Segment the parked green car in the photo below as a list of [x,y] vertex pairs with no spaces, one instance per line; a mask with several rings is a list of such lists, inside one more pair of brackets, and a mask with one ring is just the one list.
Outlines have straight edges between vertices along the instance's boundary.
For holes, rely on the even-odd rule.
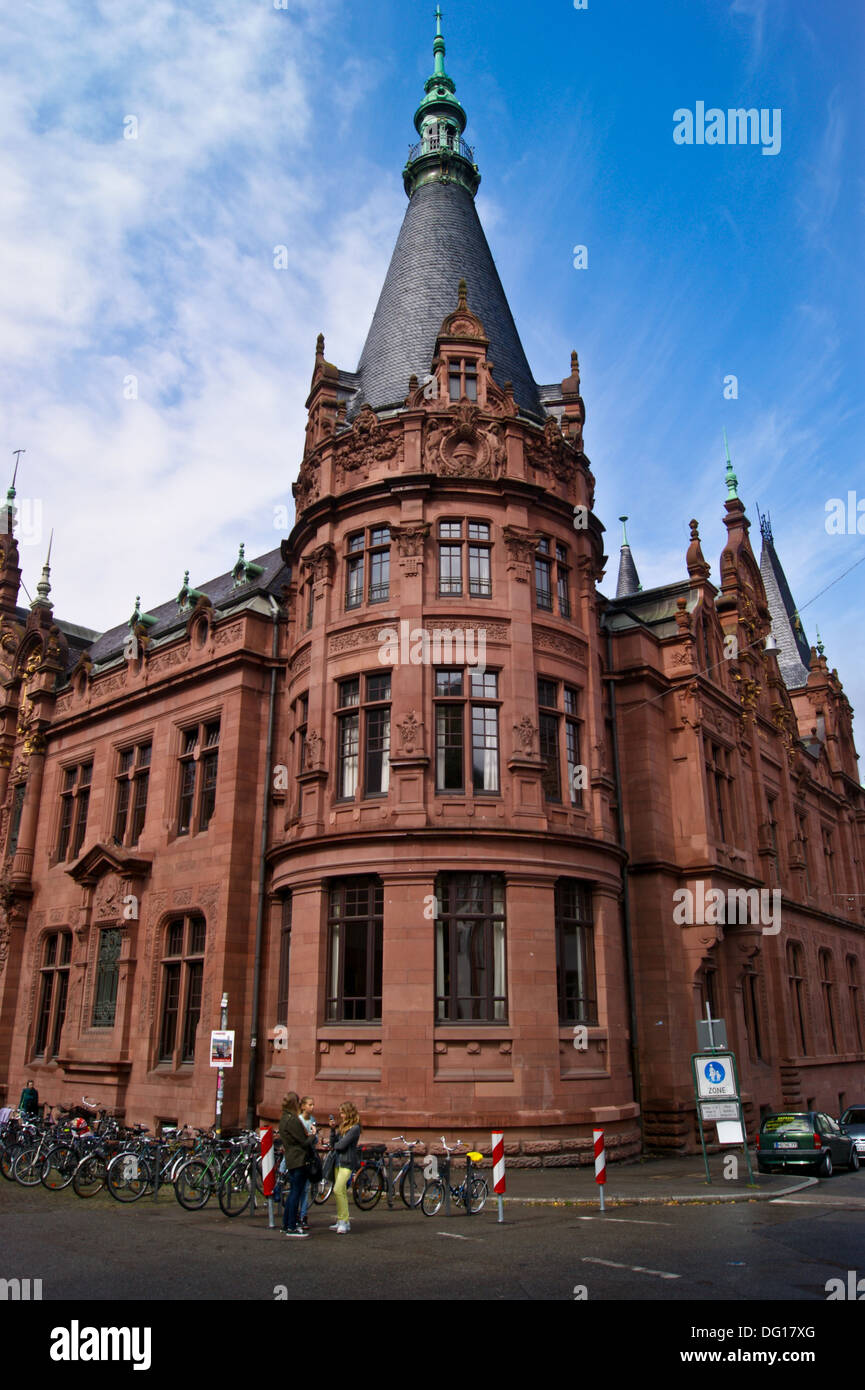
[[823,1112],[788,1112],[769,1115],[763,1118],[757,1140],[757,1159],[759,1171],[765,1173],[790,1167],[805,1168],[825,1178],[830,1177],[836,1166],[845,1166],[851,1171],[857,1171],[861,1165],[855,1139],[843,1132],[836,1121]]

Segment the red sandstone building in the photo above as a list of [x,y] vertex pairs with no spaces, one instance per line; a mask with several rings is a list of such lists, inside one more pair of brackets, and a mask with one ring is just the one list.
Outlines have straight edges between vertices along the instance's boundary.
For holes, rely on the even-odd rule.
[[[865,811],[847,702],[837,675],[806,642],[766,521],[759,565],[730,464],[719,580],[713,584],[694,521],[678,578],[643,592],[628,545],[622,546],[617,597],[603,597],[604,542],[582,438],[585,413],[576,353],[561,383],[535,384],[474,206],[479,175],[438,33],[405,178],[409,205],[357,371],[339,370],[317,344],[293,530],[278,550],[232,569],[102,635],[54,619],[47,572],[29,611],[18,606],[20,575],[11,496],[0,551],[0,846],[0,1075],[11,1103],[28,1075],[49,1103],[89,1095],[143,1123],[212,1121],[215,1093],[207,1043],[225,991],[239,1045],[226,1090],[226,1123],[276,1116],[286,1089],[313,1092],[321,1114],[352,1097],[369,1132],[479,1135],[497,1126],[534,1161],[574,1162],[600,1123],[613,1154],[695,1142],[689,1059],[706,1001],[724,1019],[738,1057],[749,1118],[781,1105],[833,1110],[865,1093]],[[685,887],[698,899],[739,889],[752,911],[734,921],[676,913]],[[753,912],[761,890],[780,890],[779,930]]]

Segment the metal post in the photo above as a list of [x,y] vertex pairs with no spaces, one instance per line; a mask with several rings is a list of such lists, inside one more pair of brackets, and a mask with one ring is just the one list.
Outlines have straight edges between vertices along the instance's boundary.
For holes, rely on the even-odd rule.
[[472,1168],[472,1160],[468,1154],[466,1157],[465,1196],[465,1206],[467,1215],[471,1216],[471,1205],[470,1196]]
[[449,1217],[451,1213],[450,1182],[450,1156],[446,1153],[442,1161],[444,1165],[443,1181],[444,1187],[444,1195],[445,1215]]
[[386,1156],[386,1172],[387,1194],[387,1202],[388,1208],[392,1210],[394,1205],[393,1157],[393,1153],[389,1151]]
[[[216,1137],[221,1137],[222,1131],[222,1120],[224,1089],[224,1067],[220,1066],[217,1069],[217,1099],[216,1104],[215,1131]],[[227,993],[223,993],[221,1001],[221,1018],[220,1027],[223,1032],[227,1029],[227,1023],[228,997]]]
[[698,1098],[697,1105],[697,1109],[699,1128],[707,1183],[711,1185],[712,1181],[708,1160],[704,1134],[701,1103]]
[[409,1170],[408,1177],[410,1193],[410,1203],[411,1209],[414,1209],[415,1201],[414,1161],[414,1149],[409,1149]]

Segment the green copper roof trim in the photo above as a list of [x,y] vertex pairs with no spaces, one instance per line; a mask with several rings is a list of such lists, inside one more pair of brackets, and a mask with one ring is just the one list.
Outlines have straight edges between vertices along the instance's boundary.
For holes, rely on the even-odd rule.
[[455,84],[444,68],[445,42],[442,34],[441,9],[436,7],[436,33],[433,46],[435,69],[424,85],[425,94],[414,115],[414,124],[421,141],[410,148],[408,161],[403,171],[404,184],[408,197],[423,183],[435,181],[460,183],[474,195],[480,182],[480,175],[474,162],[474,151],[461,139],[467,123],[466,113],[455,95]]
[[734,471],[730,456],[725,427],[723,432],[726,457],[726,470],[725,479],[728,491],[728,495],[727,500],[738,500],[738,495],[737,491],[738,481],[737,477]]
[[134,611],[129,620],[129,625],[132,630],[137,625],[143,625],[147,627],[155,625],[158,621],[156,617],[142,612],[140,608],[140,596],[136,596]]
[[184,574],[184,579],[183,584],[177,598],[179,609],[185,611],[192,607],[200,598],[207,597],[201,592],[196,590],[189,585],[189,572],[187,569]]
[[264,572],[263,567],[245,559],[245,544],[240,543],[238,559],[235,564],[232,571],[234,578],[234,588],[242,587],[256,579]]
[[627,545],[629,544],[627,539],[625,522],[629,519],[627,515],[623,515],[618,518],[622,524],[622,545]]

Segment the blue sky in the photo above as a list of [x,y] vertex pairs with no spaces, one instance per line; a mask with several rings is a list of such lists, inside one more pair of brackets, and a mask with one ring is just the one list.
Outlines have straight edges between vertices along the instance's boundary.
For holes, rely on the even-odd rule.
[[[433,4],[271,0],[153,1],[144,7],[113,0],[65,8],[34,0],[4,16],[0,108],[4,139],[0,209],[0,460],[25,447],[18,494],[29,501],[33,541],[22,547],[25,583],[33,593],[50,526],[56,527],[52,577],[57,614],[100,629],[126,619],[137,593],[151,607],[179,590],[186,567],[195,585],[231,567],[242,539],[251,555],[278,544],[273,508],[288,502],[299,463],[315,334],[325,332],[329,360],[355,368],[406,204],[400,176],[432,54]],[[537,381],[561,380],[577,347],[587,412],[585,444],[597,478],[596,509],[609,530],[607,591],[615,585],[620,512],[630,514],[629,536],[644,587],[683,576],[689,517],[696,515],[715,579],[723,540],[724,426],[759,551],[756,504],[771,514],[777,545],[812,644],[818,627],[855,707],[865,708],[860,632],[865,565],[808,602],[865,553],[865,536],[826,534],[826,500],[854,491],[863,499],[863,68],[865,9],[858,0],[622,0],[493,4],[444,4],[446,52],[483,178],[477,205]],[[781,152],[765,157],[758,146],[676,146],[672,112],[697,104],[781,109]],[[573,245],[588,246],[588,269],[573,268]],[[723,400],[725,375],[738,377],[738,400]],[[289,247],[287,269],[274,269],[274,246]]]

